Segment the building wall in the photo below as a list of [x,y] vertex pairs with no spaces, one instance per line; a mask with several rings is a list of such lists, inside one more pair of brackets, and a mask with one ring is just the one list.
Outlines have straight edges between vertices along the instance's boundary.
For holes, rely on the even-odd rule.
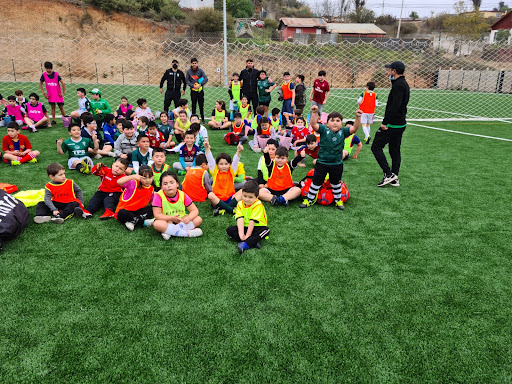
[[[295,33],[308,34],[316,34],[316,32],[317,28],[304,27],[300,28],[292,27],[287,27],[282,30],[282,37],[285,41],[286,40],[293,37]],[[326,34],[326,32],[325,28],[320,28],[321,32],[321,34]],[[300,32],[297,31],[297,29],[300,29]]]
[[179,3],[180,7],[196,9],[201,8],[213,8],[214,6],[214,0],[180,0]]

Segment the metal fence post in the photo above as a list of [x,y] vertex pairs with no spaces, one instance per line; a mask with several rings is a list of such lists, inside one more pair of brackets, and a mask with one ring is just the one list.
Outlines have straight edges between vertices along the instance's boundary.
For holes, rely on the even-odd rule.
[[14,82],[18,81],[16,79],[16,75],[15,68],[14,59],[12,59],[13,74],[14,78]]
[[122,79],[123,85],[125,84],[124,73],[124,65],[122,64],[121,63],[122,67]]
[[99,83],[98,72],[97,63],[95,63],[95,67],[97,80],[97,85]]
[[70,67],[70,63],[68,61],[68,66],[70,81],[71,84],[72,82],[72,76]]
[[149,65],[147,65],[147,75],[148,85],[150,85],[150,81],[149,70]]

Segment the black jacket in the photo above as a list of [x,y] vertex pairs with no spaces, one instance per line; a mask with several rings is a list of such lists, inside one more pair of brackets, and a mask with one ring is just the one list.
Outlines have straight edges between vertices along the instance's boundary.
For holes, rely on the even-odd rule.
[[245,69],[241,71],[239,79],[243,82],[241,90],[242,94],[248,96],[257,96],[257,81],[259,76],[259,72],[256,68],[252,68],[252,70]]
[[164,74],[160,82],[160,88],[163,88],[164,82],[167,81],[167,89],[174,91],[179,91],[181,87],[181,84],[183,84],[183,90],[187,89],[186,88],[185,76],[183,72],[178,69],[175,73],[171,67]]
[[402,126],[406,125],[407,104],[408,104],[410,96],[410,88],[403,75],[395,80],[392,80],[392,87],[388,97],[384,118],[381,124],[388,125],[393,125]]

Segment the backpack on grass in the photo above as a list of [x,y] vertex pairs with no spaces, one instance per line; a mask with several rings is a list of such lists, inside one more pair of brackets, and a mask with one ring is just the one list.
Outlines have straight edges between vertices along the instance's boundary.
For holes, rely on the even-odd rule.
[[26,226],[30,220],[30,214],[28,210],[22,202],[11,196],[3,190],[0,189],[0,248],[1,250],[3,240],[12,240],[20,234]]

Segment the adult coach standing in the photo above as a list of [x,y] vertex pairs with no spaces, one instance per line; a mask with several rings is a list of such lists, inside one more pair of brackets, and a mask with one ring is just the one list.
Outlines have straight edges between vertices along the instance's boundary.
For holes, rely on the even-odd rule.
[[196,114],[196,107],[198,103],[202,122],[203,124],[205,123],[204,116],[204,92],[203,88],[206,84],[208,82],[208,78],[205,73],[202,69],[198,67],[198,62],[197,58],[191,58],[191,67],[187,70],[186,77],[186,82],[189,86],[191,90],[192,114]]
[[[406,128],[406,120],[407,106],[410,96],[410,88],[404,77],[405,66],[403,62],[399,61],[394,62],[385,66],[388,70],[388,74],[392,84],[391,90],[388,97],[384,118],[380,127],[375,136],[371,149],[377,161],[384,173],[384,177],[377,186],[382,187],[388,184],[395,186],[400,186],[398,176],[401,163],[401,144],[402,136]],[[389,144],[389,151],[392,162],[392,167],[390,168],[383,150],[386,144]]]
[[240,79],[242,82],[242,96],[247,96],[249,103],[252,103],[252,110],[255,115],[258,104],[258,84],[259,70],[254,68],[254,64],[252,59],[246,59],[246,68],[241,71],[240,75]]
[[[165,95],[164,104],[164,109],[167,114],[172,100],[176,109],[178,106],[178,100],[185,94],[186,86],[185,76],[183,72],[178,69],[178,61],[174,59],[172,62],[172,67],[164,73],[160,82],[160,94],[164,93],[163,92],[163,88],[164,82],[167,82],[167,87]],[[180,90],[182,83],[183,85],[183,90]]]

